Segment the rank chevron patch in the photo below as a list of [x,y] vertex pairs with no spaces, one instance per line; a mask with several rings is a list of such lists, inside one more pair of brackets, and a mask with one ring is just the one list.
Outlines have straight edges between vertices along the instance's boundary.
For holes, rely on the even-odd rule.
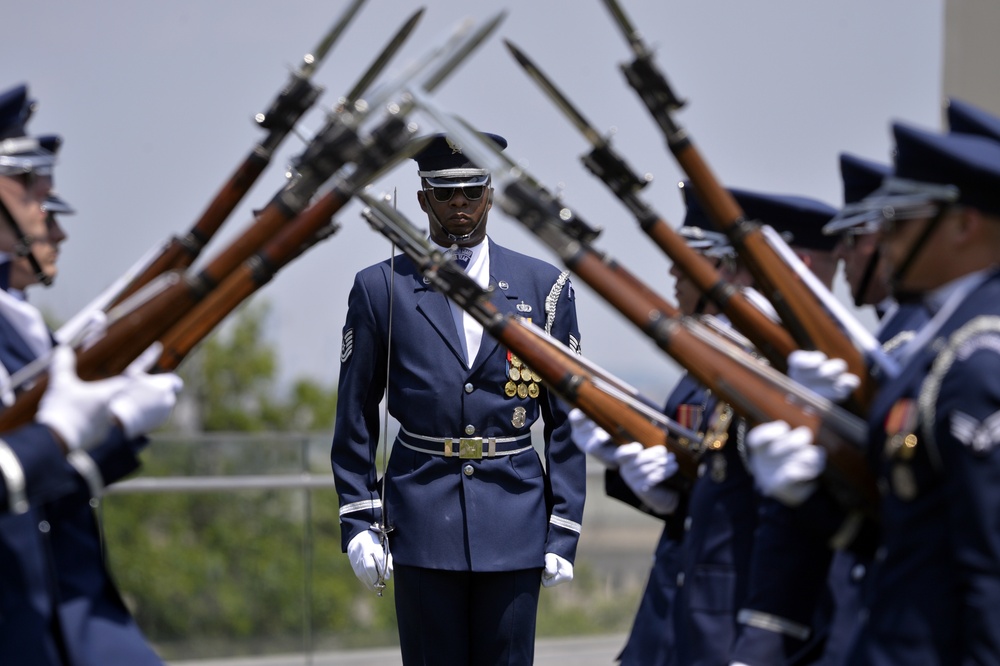
[[344,331],[340,359],[341,363],[346,362],[350,357],[353,351],[354,342],[353,337],[354,337],[353,328],[349,328]]
[[1000,441],[1000,412],[996,412],[985,419],[981,422],[971,416],[959,411],[954,411],[951,416],[951,433],[957,440],[977,454],[986,454],[993,450]]

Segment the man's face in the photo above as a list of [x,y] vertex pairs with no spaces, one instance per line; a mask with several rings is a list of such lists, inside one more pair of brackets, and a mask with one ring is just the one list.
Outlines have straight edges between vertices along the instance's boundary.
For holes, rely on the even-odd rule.
[[876,259],[877,265],[870,274],[863,294],[857,293],[869,269],[869,265],[878,250],[878,233],[863,233],[861,234],[843,234],[835,247],[834,253],[835,258],[844,262],[844,275],[857,305],[874,305],[888,297],[888,276],[885,271],[885,264],[880,255]]
[[[675,280],[674,290],[678,308],[682,315],[718,314],[718,309],[714,303],[705,297],[695,284],[675,264],[670,267],[670,274]],[[752,282],[752,278],[744,268],[731,260],[726,260],[715,257],[705,257],[719,273],[720,279],[737,287],[749,286]]]
[[[685,273],[677,268],[675,264],[672,264],[669,272],[675,281],[674,287],[675,297],[679,311],[683,315],[689,316],[697,314],[703,314],[703,312],[698,312],[700,302],[702,298],[702,293],[688,277]],[[704,303],[702,307],[703,310],[711,304]]]
[[[879,248],[884,259],[886,274],[891,276],[891,289],[897,294],[921,293],[934,289],[944,283],[940,275],[940,263],[944,259],[935,249],[935,238],[949,221],[949,217],[955,213],[946,213],[942,219],[937,221],[935,228],[916,250],[916,254],[911,258],[915,246],[932,223],[932,218],[928,217],[895,221],[891,223],[885,223],[879,236]],[[899,271],[906,261],[910,262],[900,276]]]
[[[53,216],[45,212],[43,205],[52,186],[52,181],[50,176],[27,175],[12,177],[0,177],[0,196],[17,223],[26,239],[44,274],[54,278],[56,274],[59,246],[67,237]],[[12,260],[10,286],[20,290],[38,281],[27,257],[17,257]],[[0,220],[0,250],[14,256],[21,250],[18,240],[9,220]]]
[[[470,247],[478,244],[486,237],[487,216],[492,204],[492,188],[488,186],[475,186],[451,188],[430,188],[424,180],[424,188],[416,194],[422,210],[428,214],[431,238],[440,245],[447,247],[455,244],[465,247]],[[460,241],[453,241],[448,234],[458,237],[471,236]]]

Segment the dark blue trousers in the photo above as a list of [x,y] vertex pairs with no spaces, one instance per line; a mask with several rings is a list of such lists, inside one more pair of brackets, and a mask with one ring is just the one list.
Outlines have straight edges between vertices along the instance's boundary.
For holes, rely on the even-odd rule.
[[542,569],[532,569],[504,572],[475,572],[436,570],[396,565],[393,574],[397,620],[404,666],[448,666],[531,665],[533,660],[537,609]]

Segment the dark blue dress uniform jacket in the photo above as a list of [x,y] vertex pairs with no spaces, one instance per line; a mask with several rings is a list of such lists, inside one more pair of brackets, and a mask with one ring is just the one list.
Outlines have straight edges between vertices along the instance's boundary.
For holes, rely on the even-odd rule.
[[[828,578],[831,607],[829,624],[818,632],[825,642],[822,657],[815,662],[817,666],[847,666],[846,654],[852,642],[862,611],[861,589],[872,555],[869,548],[857,548],[838,550],[833,556]],[[885,352],[892,356],[927,323],[928,315],[926,308],[921,303],[902,304],[880,324],[878,338]]]
[[866,617],[849,664],[1000,664],[1000,415],[1000,276],[994,274],[968,296],[936,334],[936,339],[914,354],[900,376],[879,391],[870,413],[870,452],[883,492],[880,545],[865,585]]
[[[864,530],[864,543],[853,544],[851,549],[831,551],[830,539],[843,523],[843,515],[830,497],[819,491],[801,506],[792,509],[775,500],[763,498],[751,569],[751,585],[741,619],[743,623],[734,656],[737,660],[749,663],[844,665],[861,609],[861,586],[871,555],[870,530]],[[878,337],[886,352],[892,356],[927,320],[926,310],[921,304],[901,305],[878,330]]]
[[[616,470],[607,470],[606,475],[606,493],[664,521],[664,528],[656,548],[653,565],[626,644],[618,658],[622,666],[664,666],[671,663],[675,650],[675,637],[673,627],[673,612],[676,602],[678,576],[681,569],[681,542],[686,511],[683,502],[673,514],[661,516],[645,505],[625,484]],[[700,414],[707,401],[706,388],[690,375],[684,374],[666,401],[664,412],[670,419],[679,420],[678,410],[683,406],[697,410],[699,417],[689,426],[696,430],[700,424]]]
[[[0,663],[24,665],[150,665],[163,663],[150,648],[122,601],[104,564],[99,531],[93,513],[88,485],[61,455],[46,462],[46,477],[30,496],[37,501],[42,494],[49,501],[33,503],[26,513],[0,515]],[[145,445],[147,439],[127,440],[120,428],[114,428],[105,440],[89,452],[105,483],[115,482],[138,466],[137,454]],[[28,346],[7,321],[0,316],[0,360],[9,372],[15,372],[34,358]],[[17,438],[30,438],[40,451],[57,447],[47,427],[31,425],[17,431]],[[26,472],[31,490],[33,472]]]
[[[540,416],[544,419],[546,470],[533,449],[517,454],[471,461],[410,450],[396,437],[388,464],[385,505],[394,562],[405,565],[456,571],[503,571],[543,567],[546,551],[574,561],[585,497],[585,457],[571,441],[566,406],[543,388],[537,399],[506,396],[508,351],[486,333],[471,370],[466,363],[447,297],[428,286],[410,260],[397,255],[393,281],[388,260],[359,272],[351,292],[344,335],[336,422],[331,457],[340,503],[343,546],[382,517],[380,485],[376,477],[381,398],[385,390],[387,344],[390,356],[388,410],[406,432],[426,437],[454,437],[457,446],[459,437],[511,437],[523,435]],[[561,272],[548,264],[489,242],[492,301],[501,312],[528,318],[536,325],[545,326],[547,297],[555,306],[552,337],[575,348],[580,340],[571,284],[552,292]],[[393,285],[391,345],[389,341],[390,281]],[[529,438],[507,447],[527,446]]]

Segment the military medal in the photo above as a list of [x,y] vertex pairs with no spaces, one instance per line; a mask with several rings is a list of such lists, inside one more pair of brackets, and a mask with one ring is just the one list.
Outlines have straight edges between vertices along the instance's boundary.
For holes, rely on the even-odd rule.
[[678,406],[676,414],[676,419],[681,426],[688,429],[699,430],[703,414],[703,406],[695,404],[683,404]]
[[540,383],[542,380],[541,376],[538,373],[531,369],[530,374],[532,381],[536,383]]
[[520,379],[520,369],[521,361],[509,350],[507,350],[506,357],[506,361],[504,393],[507,397],[512,398],[518,394],[518,388],[517,383]]
[[[706,449],[718,451],[725,447],[728,440],[729,430],[732,421],[733,411],[726,403],[719,402],[711,417],[705,434],[703,443]],[[722,479],[726,478],[724,466],[722,472]],[[713,466],[713,478],[715,478],[715,471]]]
[[530,398],[535,399],[539,397],[540,391],[537,383],[533,382],[528,385],[527,390],[527,394]]
[[918,439],[915,433],[918,420],[918,413],[916,402],[911,399],[902,399],[892,406],[886,418],[884,427],[887,436],[884,451],[885,458],[892,463],[889,472],[889,483],[894,494],[902,501],[911,501],[916,498],[918,491],[916,480],[911,464],[916,451]]
[[512,425],[516,428],[520,428],[524,427],[526,420],[526,412],[525,408],[521,406],[518,406],[514,409],[511,421]]
[[526,398],[528,395],[528,390],[527,385],[523,383],[519,383],[517,386],[517,396],[522,399]]

